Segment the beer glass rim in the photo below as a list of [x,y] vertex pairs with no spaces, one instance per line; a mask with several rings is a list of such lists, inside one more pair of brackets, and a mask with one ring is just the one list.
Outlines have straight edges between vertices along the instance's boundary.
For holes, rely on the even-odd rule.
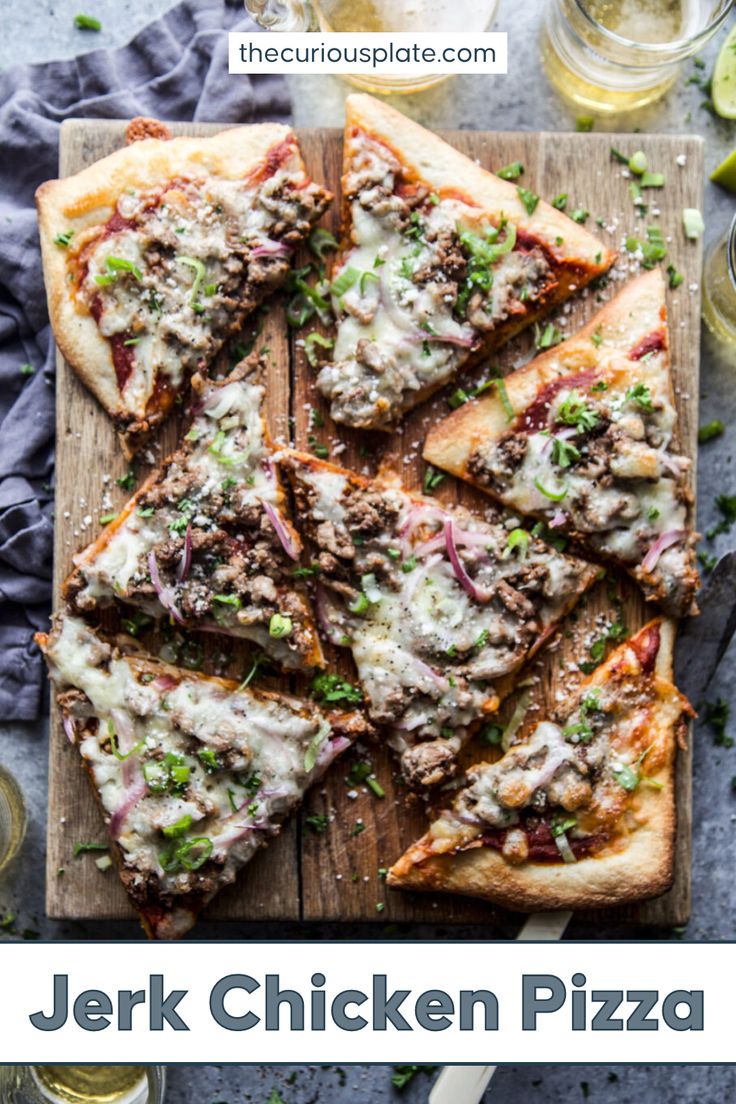
[[630,39],[615,32],[604,26],[588,10],[584,0],[572,0],[582,17],[603,37],[616,46],[637,51],[644,55],[648,54],[655,55],[663,53],[693,53],[701,41],[706,41],[722,24],[732,9],[736,0],[721,0],[720,11],[708,24],[691,36],[666,42],[646,43]]

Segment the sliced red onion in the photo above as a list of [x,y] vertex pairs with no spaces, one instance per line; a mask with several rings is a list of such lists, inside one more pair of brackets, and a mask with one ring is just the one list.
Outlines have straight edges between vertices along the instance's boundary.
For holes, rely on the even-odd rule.
[[416,568],[407,575],[407,580],[404,587],[404,597],[407,603],[411,601],[419,585],[428,573],[434,567],[443,560],[443,556],[439,552],[431,555],[424,561],[421,567]]
[[192,558],[192,527],[190,522],[187,526],[185,534],[183,548],[181,557],[176,574],[177,582],[182,583],[187,579],[190,571]]
[[432,667],[424,661],[414,656],[413,661],[415,668],[419,674],[431,679],[443,693],[450,689],[448,680],[442,676]]
[[446,515],[443,511],[436,507],[420,505],[421,506],[414,506],[408,511],[407,515],[399,529],[399,535],[400,539],[405,540],[409,538],[416,527],[421,524],[430,524],[434,522],[444,523]]
[[296,562],[299,558],[300,550],[295,541],[292,535],[277,511],[269,502],[262,500],[263,508],[272,524],[287,556]]
[[659,536],[651,546],[648,551],[641,564],[641,568],[644,572],[648,573],[654,570],[661,555],[669,548],[678,543],[686,537],[687,531],[682,529],[668,531]]
[[[473,548],[482,548],[485,553],[491,539],[490,534],[455,528],[455,545]],[[414,554],[419,558],[445,548],[446,542],[444,533],[440,533],[414,549]]]
[[485,603],[491,600],[493,593],[477,585],[468,574],[459,556],[455,542],[454,533],[454,521],[450,518],[446,518],[444,526],[445,540],[447,554],[457,580],[469,596],[478,602]]
[[74,720],[72,719],[70,715],[65,713],[62,719],[63,728],[68,740],[72,744],[76,744],[76,732]]
[[339,622],[342,621],[342,615],[331,601],[324,586],[318,583],[316,587],[316,599],[315,604],[318,622],[325,638],[331,643],[338,646],[342,644],[345,634],[345,628],[340,626]]
[[568,522],[568,515],[563,511],[557,511],[549,522],[548,524],[549,528],[555,528],[563,526]]
[[228,385],[214,388],[200,404],[200,412],[206,412],[213,420],[218,420],[228,413],[239,392],[238,384],[232,383]]
[[260,240],[259,244],[251,249],[250,256],[255,257],[269,256],[278,257],[276,256],[289,257],[291,254],[291,247],[284,243],[267,238]]
[[110,835],[116,840],[120,837],[125,822],[132,809],[148,790],[144,777],[139,773],[134,782],[127,787],[121,802],[112,815],[109,826]]
[[342,736],[331,736],[322,744],[316,760],[314,770],[324,770],[344,751],[351,746],[352,742],[348,737]]
[[662,468],[677,478],[681,475],[684,470],[690,467],[690,461],[685,458],[672,455],[666,452],[666,448],[658,451],[659,460]]
[[153,680],[152,685],[155,689],[165,692],[175,688],[178,684],[177,680],[171,676],[167,675],[160,675]]
[[455,334],[428,333],[420,330],[417,334],[409,335],[408,340],[413,344],[417,344],[426,342],[430,344],[448,344],[463,348],[472,348],[475,341],[475,335]]
[[147,561],[152,584],[156,592],[159,601],[163,608],[180,624],[184,625],[184,620],[176,606],[171,589],[163,585],[160,577],[154,549],[148,552]]

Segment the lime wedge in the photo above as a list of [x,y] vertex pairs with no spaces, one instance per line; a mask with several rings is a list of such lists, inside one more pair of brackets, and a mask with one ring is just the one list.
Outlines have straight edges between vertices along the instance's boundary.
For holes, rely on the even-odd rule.
[[715,110],[719,116],[729,119],[736,119],[736,24],[722,45],[717,58],[712,81],[712,99]]
[[724,160],[713,172],[710,177],[711,181],[735,193],[736,193],[736,149],[724,159]]

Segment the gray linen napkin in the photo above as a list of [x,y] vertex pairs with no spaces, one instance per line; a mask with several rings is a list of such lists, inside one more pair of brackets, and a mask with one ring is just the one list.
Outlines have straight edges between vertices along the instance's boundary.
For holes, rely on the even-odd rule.
[[230,77],[227,72],[227,30],[257,30],[246,17],[241,0],[185,0],[119,50],[98,50],[68,61],[15,67],[0,74],[0,720],[32,720],[39,712],[44,681],[40,656],[31,634],[47,623],[51,595],[54,411],[54,352],[48,321],[33,197],[38,184],[57,175],[59,125],[66,117],[123,118],[144,114],[170,120],[220,121],[228,123],[289,119],[290,103],[282,77]]

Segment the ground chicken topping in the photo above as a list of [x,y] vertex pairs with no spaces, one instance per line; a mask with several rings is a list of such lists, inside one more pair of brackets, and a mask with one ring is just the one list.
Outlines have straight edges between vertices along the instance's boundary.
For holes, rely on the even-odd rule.
[[333,304],[338,320],[333,362],[323,367],[317,382],[321,392],[332,401],[331,414],[336,421],[359,427],[383,427],[395,421],[421,394],[448,381],[462,362],[481,345],[485,336],[508,318],[522,315],[556,285],[544,248],[518,234],[515,225],[501,216],[496,224],[456,197],[441,197],[406,179],[389,149],[360,135],[344,186],[351,213],[353,247],[339,264],[332,281]]
[[99,542],[83,554],[66,592],[79,610],[87,610],[119,599],[152,616],[168,615],[178,624],[219,631],[252,640],[285,667],[299,667],[314,662],[319,652],[305,594],[294,578],[301,544],[285,514],[284,497],[264,434],[261,410],[263,388],[249,378],[235,375],[222,384],[202,385],[197,412],[183,446],[132,501]]
[[455,755],[474,722],[499,704],[493,682],[518,667],[543,635],[571,605],[596,572],[583,563],[555,551],[527,531],[484,522],[461,509],[445,510],[432,502],[411,497],[401,489],[374,484],[356,484],[342,471],[287,456],[284,461],[295,480],[298,513],[318,550],[318,615],[331,641],[351,647],[373,719],[389,727],[393,745],[403,753],[404,772],[415,785],[434,784],[453,772]]

